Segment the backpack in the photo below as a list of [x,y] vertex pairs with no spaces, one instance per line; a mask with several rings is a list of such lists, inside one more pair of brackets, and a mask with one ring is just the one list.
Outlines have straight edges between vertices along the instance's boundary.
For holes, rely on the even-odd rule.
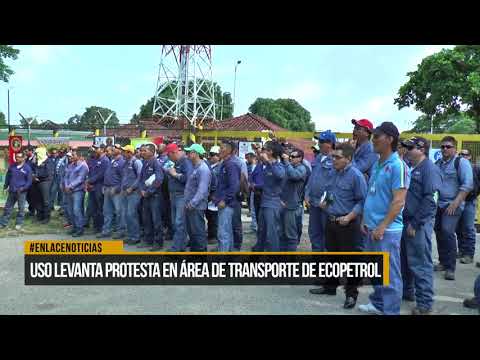
[[[472,201],[476,199],[480,194],[480,180],[472,164],[473,185],[473,189],[468,194],[465,199],[465,201]],[[460,183],[459,173],[459,169],[460,157],[457,157],[454,161],[454,166],[457,173],[458,180]],[[436,164],[438,165],[439,164],[441,160],[437,160]]]

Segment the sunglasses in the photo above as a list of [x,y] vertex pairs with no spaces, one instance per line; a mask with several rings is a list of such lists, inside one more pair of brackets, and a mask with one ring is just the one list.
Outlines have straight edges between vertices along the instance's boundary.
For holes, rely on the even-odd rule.
[[455,147],[452,145],[441,145],[441,149],[450,149]]
[[296,158],[300,158],[302,156],[296,155],[290,155],[290,159]]
[[464,156],[467,157],[471,155],[468,153],[460,153],[460,156]]

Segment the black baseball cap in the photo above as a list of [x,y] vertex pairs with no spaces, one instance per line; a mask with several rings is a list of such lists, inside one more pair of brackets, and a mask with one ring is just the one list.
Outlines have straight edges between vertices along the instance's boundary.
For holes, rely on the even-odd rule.
[[391,122],[383,122],[380,126],[376,127],[374,131],[373,132],[374,134],[383,133],[389,136],[396,137],[398,138],[400,134],[399,133],[398,128]]
[[419,148],[422,148],[428,145],[428,141],[424,138],[420,137],[413,137],[409,139],[401,142],[401,145],[408,148],[408,147],[412,147],[415,146]]

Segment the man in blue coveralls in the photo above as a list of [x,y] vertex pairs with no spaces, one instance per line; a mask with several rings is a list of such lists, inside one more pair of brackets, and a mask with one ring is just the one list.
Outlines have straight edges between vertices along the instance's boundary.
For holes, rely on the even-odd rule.
[[307,174],[307,168],[302,162],[304,155],[302,150],[294,149],[290,154],[282,153],[282,163],[284,164],[286,172],[286,180],[281,195],[281,200],[282,208],[281,212],[282,234],[280,241],[280,251],[296,251],[299,240],[299,225],[297,217],[301,216],[303,204],[302,198]]
[[174,142],[166,146],[165,153],[174,164],[175,165],[167,170],[163,170],[167,173],[168,182],[168,186],[171,204],[171,215],[173,230],[174,229],[172,250],[181,251],[184,249],[187,236],[185,221],[185,200],[184,193],[187,180],[190,176],[193,170],[193,166],[191,162],[184,153]]
[[94,201],[92,204],[92,214],[94,229],[95,232],[101,232],[103,225],[103,208],[104,198],[103,194],[104,174],[109,164],[109,160],[105,153],[105,145],[94,145],[96,161],[92,162],[92,166],[89,170],[87,182],[86,181],[87,190]]
[[388,252],[390,261],[390,286],[375,285],[374,292],[370,295],[370,303],[359,306],[359,310],[372,314],[399,315],[402,296],[402,281],[400,259],[400,245],[403,228],[403,221],[402,212],[410,180],[406,165],[399,157],[397,150],[399,135],[397,127],[392,122],[384,122],[373,131],[373,141],[374,149],[380,156],[379,160],[374,164],[368,186],[368,190],[363,211],[363,218],[361,231],[368,236],[365,246],[365,251]]
[[261,160],[265,166],[263,174],[264,185],[260,209],[259,220],[257,226],[257,235],[258,239],[257,243],[254,247],[255,251],[264,252],[275,252],[280,250],[280,239],[282,231],[280,214],[282,206],[280,196],[286,177],[286,173],[285,168],[280,161],[283,150],[282,145],[276,141],[267,141],[264,146],[265,151],[261,155]]
[[433,222],[436,211],[435,195],[441,184],[441,178],[438,169],[429,158],[429,144],[427,140],[421,137],[415,137],[401,143],[408,150],[408,157],[412,164],[411,179],[403,212],[404,225],[401,246],[401,260],[403,284],[403,299],[409,301],[416,301],[416,307],[412,311],[412,315],[429,315],[432,311],[434,291],[433,278],[432,245],[431,239],[433,230]]
[[203,158],[206,151],[201,144],[193,144],[189,147],[185,148],[187,155],[193,166],[193,170],[187,181],[185,188],[185,199],[186,227],[188,235],[190,239],[190,250],[194,252],[203,252],[207,251],[207,235],[205,229],[205,212],[207,208],[210,184],[212,175],[210,170]]
[[434,266],[434,271],[445,271],[445,280],[455,280],[456,258],[457,247],[455,231],[465,205],[465,199],[468,194],[473,188],[473,172],[469,161],[456,155],[456,139],[451,136],[447,136],[442,139],[441,144],[442,159],[438,160],[435,164],[439,167],[442,177],[443,182],[439,190],[439,197],[435,223],[435,231],[439,256],[439,263]]
[[139,188],[141,178],[142,162],[133,155],[135,151],[132,145],[127,145],[121,148],[124,152],[125,163],[122,172],[122,184],[121,182],[123,216],[125,223],[127,234],[127,244],[133,245],[140,242],[140,229],[138,212],[141,196]]
[[312,247],[312,251],[321,252],[325,251],[325,237],[326,215],[325,211],[320,208],[321,199],[326,189],[326,186],[329,179],[331,170],[333,166],[333,161],[331,155],[335,147],[336,137],[334,133],[329,130],[321,133],[318,138],[320,145],[320,153],[312,164],[312,172],[305,189],[305,201],[309,209],[310,216],[308,232]]
[[[102,233],[97,236],[97,238],[108,238],[112,236],[112,232],[117,232],[115,238],[123,238],[125,234],[125,226],[122,207],[123,207],[123,198],[121,193],[122,173],[125,162],[120,145],[116,144],[113,149],[112,159],[110,161],[104,175],[104,188],[103,186],[104,200],[103,210],[104,220]],[[113,229],[113,219],[115,215],[115,225],[116,229]]]
[[154,144],[146,144],[141,147],[141,155],[144,160],[141,172],[139,185],[140,193],[142,197],[142,221],[144,229],[144,234],[142,242],[136,246],[140,248],[150,248],[149,251],[160,251],[163,247],[162,208],[161,208],[163,200],[161,185],[164,180],[164,175],[160,164],[155,155],[156,151]]
[[[331,172],[331,180],[327,186],[327,190],[330,195],[330,201],[326,200],[322,202],[320,206],[327,212],[326,241],[326,249],[331,252],[359,252],[361,239],[360,232],[361,215],[363,210],[363,206],[367,191],[367,186],[364,175],[356,168],[352,166],[352,158],[354,153],[354,149],[349,143],[342,143],[338,145],[333,153],[334,165],[334,171]],[[352,309],[356,304],[358,293],[358,287],[361,279],[347,279],[345,290],[346,299],[344,303],[344,309]],[[329,279],[325,285],[317,289],[311,289],[309,293],[323,295],[336,295],[336,291],[339,284],[339,279]]]
[[[463,264],[472,264],[475,252],[476,233],[475,222],[477,203],[477,199],[478,193],[473,190],[467,196],[465,200],[465,206],[457,227],[458,251],[458,257]],[[480,168],[472,163],[472,159],[470,151],[467,149],[463,149],[459,155],[471,163],[474,177],[476,177],[477,181],[480,179]]]

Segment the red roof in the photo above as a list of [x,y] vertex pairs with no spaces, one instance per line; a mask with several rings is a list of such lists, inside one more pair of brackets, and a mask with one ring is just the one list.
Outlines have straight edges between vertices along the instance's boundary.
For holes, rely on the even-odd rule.
[[[182,130],[188,129],[188,122],[186,119],[158,118],[150,117],[152,118],[143,118],[139,121],[140,125],[132,124],[125,124],[116,129],[108,129],[107,132],[108,137],[113,135],[132,138],[140,136],[140,129],[142,128],[147,131],[147,137],[163,136],[170,137],[181,137]],[[277,131],[285,131],[287,130],[260,116],[250,113],[220,121],[215,121],[208,119],[203,122],[203,130],[218,130],[241,131],[260,131],[264,130]]]

